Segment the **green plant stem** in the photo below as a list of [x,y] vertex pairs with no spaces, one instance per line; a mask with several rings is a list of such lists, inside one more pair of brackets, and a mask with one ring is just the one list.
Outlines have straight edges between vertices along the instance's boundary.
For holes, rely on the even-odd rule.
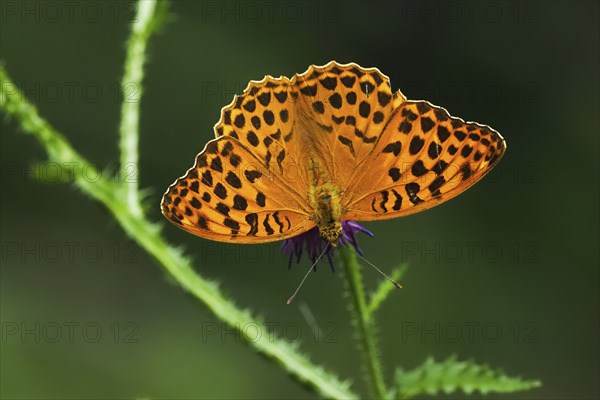
[[383,399],[387,397],[387,390],[385,386],[376,338],[374,328],[367,304],[361,269],[352,250],[341,247],[339,249],[344,265],[344,277],[351,302],[350,304],[354,317],[355,332],[363,354],[367,373],[367,381],[374,396],[379,399]]
[[131,212],[137,216],[142,216],[142,210],[138,188],[139,172],[138,163],[140,99],[142,95],[145,57],[147,44],[156,24],[155,21],[157,5],[156,0],[138,1],[137,21],[132,22],[132,30],[127,45],[125,68],[121,84],[123,99],[121,107],[120,140],[121,167],[127,174],[127,181],[123,187],[127,204]]
[[[217,318],[240,332],[240,336],[257,351],[280,364],[294,379],[310,387],[322,397],[352,399],[357,397],[349,388],[349,384],[341,381],[333,374],[314,364],[292,346],[283,340],[269,338],[267,334],[257,340],[245,336],[246,328],[249,324],[267,329],[261,321],[253,317],[250,312],[237,307],[220,292],[216,283],[200,276],[193,270],[191,261],[182,251],[169,245],[160,234],[160,226],[133,214],[127,201],[121,195],[122,184],[113,181],[99,174],[92,175],[102,177],[98,180],[90,181],[85,178],[90,175],[91,163],[75,151],[67,140],[39,115],[35,107],[29,103],[8,76],[4,68],[0,66],[0,109],[9,117],[16,119],[23,131],[35,137],[45,147],[50,159],[73,170],[73,183],[86,194],[104,204],[117,220],[128,235],[157,260],[173,279],[185,290],[202,302],[214,313]],[[86,174],[81,173],[87,167]]]

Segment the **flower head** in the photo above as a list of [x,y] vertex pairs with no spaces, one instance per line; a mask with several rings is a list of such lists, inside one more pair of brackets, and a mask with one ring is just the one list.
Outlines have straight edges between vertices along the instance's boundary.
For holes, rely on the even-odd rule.
[[[289,261],[288,268],[291,268],[293,258],[296,257],[296,264],[300,261],[303,250],[306,250],[308,256],[314,263],[326,247],[327,249],[325,252],[332,270],[334,270],[332,259],[331,257],[335,249],[320,235],[318,227],[315,227],[310,230],[299,235],[285,240],[282,245],[282,252],[289,257]],[[363,254],[358,244],[355,236],[357,232],[362,232],[373,238],[373,233],[353,221],[342,220],[342,234],[338,240],[338,245],[343,246],[353,246],[359,254]]]

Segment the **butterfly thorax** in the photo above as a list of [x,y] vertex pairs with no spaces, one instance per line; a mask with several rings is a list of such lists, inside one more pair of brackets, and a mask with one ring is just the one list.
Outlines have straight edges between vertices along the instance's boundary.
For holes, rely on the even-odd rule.
[[337,246],[338,240],[342,234],[341,216],[342,212],[340,191],[336,186],[330,183],[324,183],[315,186],[311,186],[309,194],[309,201],[313,211],[313,215],[311,217],[318,227],[321,236],[330,243],[333,247]]

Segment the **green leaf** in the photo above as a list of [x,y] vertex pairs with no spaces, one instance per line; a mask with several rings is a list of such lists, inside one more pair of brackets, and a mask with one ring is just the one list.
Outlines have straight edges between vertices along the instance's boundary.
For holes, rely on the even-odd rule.
[[424,364],[411,371],[405,371],[400,368],[397,369],[395,378],[398,398],[409,398],[423,393],[433,395],[442,392],[448,394],[461,390],[468,395],[477,391],[483,394],[494,392],[505,393],[531,389],[542,385],[538,380],[524,380],[519,377],[508,377],[501,369],[493,370],[487,364],[479,365],[470,360],[464,361],[457,361],[456,356],[452,356],[441,362],[436,362],[433,358],[429,357]]

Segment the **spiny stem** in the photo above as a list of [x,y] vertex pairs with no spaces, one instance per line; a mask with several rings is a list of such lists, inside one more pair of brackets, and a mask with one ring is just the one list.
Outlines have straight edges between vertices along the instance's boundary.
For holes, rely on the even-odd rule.
[[344,277],[350,298],[351,302],[351,306],[354,317],[355,332],[358,340],[365,360],[367,372],[367,381],[373,394],[376,398],[383,399],[387,397],[387,391],[383,377],[381,362],[373,325],[367,305],[365,290],[363,282],[361,269],[352,250],[346,248],[340,247],[340,252],[344,266]]
[[147,43],[154,29],[155,23],[154,19],[157,6],[156,0],[138,1],[137,21],[132,22],[132,30],[128,41],[124,73],[121,84],[123,99],[121,110],[120,134],[121,170],[126,178],[123,185],[127,206],[134,215],[141,216],[142,210],[138,188],[139,173],[138,162],[139,158],[138,153],[140,102],[142,94],[142,82],[144,75],[144,66]]

